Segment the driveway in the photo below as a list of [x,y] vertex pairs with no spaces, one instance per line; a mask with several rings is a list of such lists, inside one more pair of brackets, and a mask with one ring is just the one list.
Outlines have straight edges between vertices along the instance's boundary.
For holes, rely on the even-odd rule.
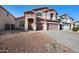
[[63,44],[76,52],[79,52],[79,33],[68,31],[45,31],[45,35],[46,34],[52,38],[53,38],[59,42],[59,43]]

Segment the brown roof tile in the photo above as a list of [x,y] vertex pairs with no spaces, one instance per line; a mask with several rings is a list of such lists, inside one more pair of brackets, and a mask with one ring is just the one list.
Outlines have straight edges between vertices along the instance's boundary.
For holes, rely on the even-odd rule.
[[32,11],[27,11],[23,13],[27,14],[25,13],[30,14],[28,13],[34,14],[34,12]]
[[47,10],[43,11],[45,12],[52,11],[56,11],[53,9],[49,9]]
[[47,7],[42,7],[40,8],[36,8],[31,11],[36,11],[44,9],[50,9]]

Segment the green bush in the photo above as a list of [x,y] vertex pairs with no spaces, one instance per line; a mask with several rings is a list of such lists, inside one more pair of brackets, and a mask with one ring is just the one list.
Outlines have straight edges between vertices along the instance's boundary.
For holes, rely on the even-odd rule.
[[79,27],[73,27],[73,29],[72,30],[76,32],[79,31]]

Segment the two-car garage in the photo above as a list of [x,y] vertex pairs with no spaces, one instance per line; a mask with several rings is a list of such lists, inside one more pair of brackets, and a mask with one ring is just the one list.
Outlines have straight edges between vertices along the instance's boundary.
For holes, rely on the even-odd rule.
[[[48,30],[58,30],[58,23],[56,22],[47,22],[47,27],[46,25],[47,29]],[[45,27],[44,23],[37,23],[37,30],[44,30],[44,25]]]
[[[47,30],[58,30],[58,24],[51,23],[47,23]],[[38,23],[37,26],[37,30],[43,30],[44,27],[42,23]]]
[[70,26],[72,26],[68,23],[62,23],[64,24],[60,24],[60,30],[70,30]]
[[69,30],[70,28],[70,24],[64,24],[63,26],[63,30]]
[[58,30],[58,24],[52,23],[47,23],[47,30]]
[[15,28],[15,24],[5,24],[5,30],[14,30]]

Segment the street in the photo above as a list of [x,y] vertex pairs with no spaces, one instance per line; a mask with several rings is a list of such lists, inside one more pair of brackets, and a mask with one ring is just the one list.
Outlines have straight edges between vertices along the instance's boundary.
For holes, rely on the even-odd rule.
[[45,31],[45,35],[46,34],[52,38],[53,38],[59,42],[60,43],[70,48],[76,52],[79,52],[79,33],[68,31]]

